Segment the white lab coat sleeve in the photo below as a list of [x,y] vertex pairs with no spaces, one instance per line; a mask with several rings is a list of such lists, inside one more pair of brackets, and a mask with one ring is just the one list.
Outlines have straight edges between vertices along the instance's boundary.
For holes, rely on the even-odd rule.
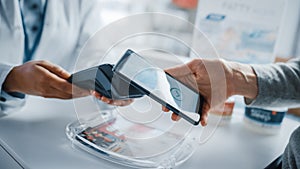
[[25,103],[25,95],[21,93],[8,93],[2,90],[2,87],[5,80],[7,76],[13,67],[13,66],[0,63],[0,117],[8,114],[15,111],[19,110]]
[[102,25],[101,14],[101,1],[97,0],[88,0],[90,1],[86,1],[82,2],[81,7],[83,12],[81,14],[80,19],[81,17],[81,22],[80,35],[78,41],[80,46],[82,47],[86,41],[100,29]]
[[[80,19],[80,23],[79,36],[78,36],[76,49],[74,52],[74,56],[78,56],[75,64],[74,64],[76,68],[75,71],[88,68],[96,65],[99,64],[99,53],[96,52],[97,53],[97,57],[95,58],[95,51],[92,51],[93,55],[88,55],[80,56],[80,54],[85,45],[85,43],[97,33],[103,26],[102,24],[103,24],[101,16],[101,1],[97,0],[91,0],[87,1],[82,1],[79,8],[80,8],[82,12],[81,12],[79,17]],[[100,47],[96,49],[99,50]]]

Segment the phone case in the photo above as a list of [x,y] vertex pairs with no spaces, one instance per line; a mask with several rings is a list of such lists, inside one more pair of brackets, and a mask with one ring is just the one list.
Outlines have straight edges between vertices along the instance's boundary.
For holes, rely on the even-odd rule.
[[[89,118],[71,123],[66,128],[66,134],[72,143],[74,147],[92,154],[97,157],[122,165],[129,166],[135,168],[172,168],[183,163],[192,155],[198,144],[193,138],[175,133],[162,131],[158,126],[150,126],[152,125],[133,123],[128,121],[121,116],[114,110],[102,111],[99,116]],[[132,138],[134,135],[136,138]]]

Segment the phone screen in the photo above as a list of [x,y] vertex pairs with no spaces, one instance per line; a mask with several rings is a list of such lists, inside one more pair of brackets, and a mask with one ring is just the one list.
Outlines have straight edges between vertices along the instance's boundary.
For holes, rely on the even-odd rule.
[[195,125],[199,124],[202,109],[203,97],[196,91],[177,80],[173,77],[162,70],[139,55],[128,49],[127,51],[117,64],[113,67],[115,73],[126,80],[131,84],[143,92],[150,97],[191,123]]

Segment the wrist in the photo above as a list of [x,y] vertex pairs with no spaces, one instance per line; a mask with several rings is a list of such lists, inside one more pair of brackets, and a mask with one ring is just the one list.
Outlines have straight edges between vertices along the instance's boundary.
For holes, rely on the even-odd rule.
[[16,68],[18,67],[13,67],[6,77],[6,78],[2,86],[2,89],[6,92],[18,92],[17,85],[17,80],[15,76]]
[[241,95],[247,98],[251,99],[255,99],[257,95],[258,92],[257,79],[256,75],[253,69],[250,65],[246,64],[237,63],[235,62],[223,61],[224,69],[225,69],[226,79],[228,97],[234,95]]

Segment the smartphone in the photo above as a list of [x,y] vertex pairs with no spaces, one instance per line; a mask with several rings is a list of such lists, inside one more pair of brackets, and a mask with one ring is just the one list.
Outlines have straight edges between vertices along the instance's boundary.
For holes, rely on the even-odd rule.
[[[114,72],[112,71],[113,65],[109,64],[104,64],[97,66],[77,72],[71,75],[71,76],[67,81],[74,84],[75,85],[84,89],[90,90],[94,90],[101,94],[102,95],[110,99],[117,100],[125,100],[131,98],[138,98],[144,96],[142,93],[133,86],[128,83],[122,79],[118,78],[118,76],[115,76]],[[114,82],[112,85],[112,78]]]
[[172,76],[156,66],[141,56],[129,49],[126,52],[118,62],[113,68],[113,72],[120,78],[129,83],[137,89],[142,93],[150,97],[173,112],[189,122],[194,125],[198,125],[201,118],[202,108],[204,101],[203,96],[198,92],[186,85],[182,83]]

